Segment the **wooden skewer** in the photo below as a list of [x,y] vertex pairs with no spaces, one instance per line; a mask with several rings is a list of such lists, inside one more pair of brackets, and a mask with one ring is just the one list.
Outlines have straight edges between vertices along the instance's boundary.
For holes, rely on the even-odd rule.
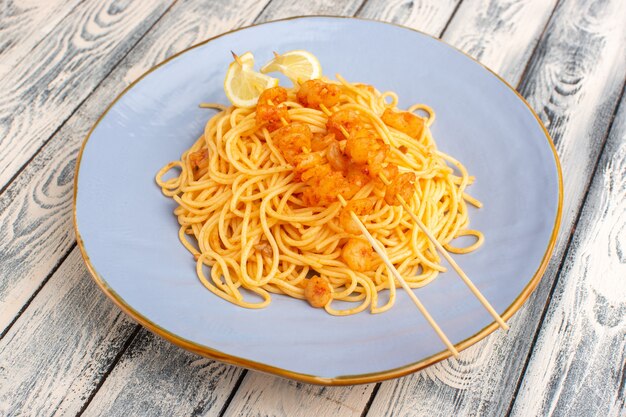
[[241,66],[243,66],[243,64],[239,56],[236,54],[231,50],[231,53],[235,61]]
[[[353,211],[350,211],[350,215],[361,231],[364,236],[369,242],[385,264],[394,277],[399,281],[401,285],[414,303],[440,338],[456,359],[459,354],[457,350],[447,337],[409,286],[391,262],[388,257],[385,251],[378,243],[363,224],[358,217]],[[346,200],[339,194],[338,199],[344,208],[347,204]]]
[[[469,288],[476,297],[497,322],[501,328],[507,330],[509,327],[491,305],[456,262],[421,221],[412,211],[402,196],[396,195],[398,200],[413,220],[440,252]],[[350,212],[351,216],[358,226],[388,267],[391,267],[386,255],[382,255],[376,242],[358,218],[354,212]],[[398,278],[399,274],[395,268],[391,265],[392,274],[396,277],[403,287],[410,295],[413,300],[420,309],[427,319],[430,317],[423,306],[416,297],[402,278]],[[435,329],[445,343],[447,339],[439,327],[433,321],[431,324]],[[328,117],[332,114],[328,108],[320,103],[320,108]],[[347,139],[350,133],[341,125],[340,130]],[[380,177],[385,185],[389,185],[390,183],[381,173]],[[345,200],[339,195],[341,203],[345,206]]]
[[[502,329],[507,330],[509,327],[484,296],[451,256],[432,234],[428,229],[412,211],[401,195],[395,196],[413,220],[449,263],[469,288],[475,296],[492,316]],[[385,185],[390,185],[389,180],[382,174],[379,176]],[[349,136],[349,132],[342,126],[339,128],[347,139]],[[328,115],[332,114],[323,104],[319,107]]]
[[[412,219],[439,251],[457,273],[472,292],[485,308],[492,316],[502,329],[507,330],[510,328],[509,327],[499,314],[495,310],[489,302],[460,267],[448,252],[438,241],[418,217],[413,212],[407,203],[401,195],[397,195],[395,196]],[[387,185],[390,184],[389,180],[382,174],[378,177]]]

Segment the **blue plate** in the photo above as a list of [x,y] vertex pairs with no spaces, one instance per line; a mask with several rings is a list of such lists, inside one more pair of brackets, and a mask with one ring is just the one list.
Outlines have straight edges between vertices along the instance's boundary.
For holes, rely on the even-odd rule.
[[[128,314],[150,330],[191,351],[226,362],[309,382],[336,385],[377,381],[407,374],[450,356],[442,343],[402,290],[393,309],[377,316],[365,312],[349,317],[334,317],[299,300],[276,295],[268,309],[250,310],[230,304],[207,291],[196,277],[194,260],[179,242],[173,201],[163,196],[153,180],[156,172],[166,163],[177,159],[199,136],[212,112],[198,108],[199,102],[227,102],[222,82],[233,52],[253,51],[258,63],[270,60],[272,52],[306,48],[319,58],[326,75],[341,73],[346,79],[375,85],[380,91],[393,90],[399,94],[401,108],[420,101],[434,107],[438,117],[431,130],[439,148],[460,160],[477,179],[469,191],[484,203],[484,208],[470,211],[471,226],[485,232],[485,243],[478,251],[456,258],[497,311],[507,318],[517,311],[536,286],[546,266],[555,241],[561,211],[562,189],[559,162],[548,134],[526,102],[500,78],[464,54],[434,38],[406,28],[374,21],[328,17],[306,17],[273,22],[231,32],[193,47],[155,67],[126,89],[100,118],[84,142],[77,169],[74,215],[77,238],[87,265],[100,288]],[[416,292],[458,350],[466,348],[498,328],[490,316],[454,272],[447,272]]]

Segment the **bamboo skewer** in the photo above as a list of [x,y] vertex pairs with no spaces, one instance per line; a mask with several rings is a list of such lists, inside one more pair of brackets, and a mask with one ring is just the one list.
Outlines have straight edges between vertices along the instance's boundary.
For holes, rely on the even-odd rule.
[[[405,291],[452,354],[458,358],[458,351],[450,341],[412,290],[401,275],[390,261],[385,251],[371,234],[353,211],[350,211],[351,218],[357,225],[364,236],[372,246],[394,277],[401,285]],[[398,195],[397,199],[415,223],[435,246],[449,263],[476,297],[497,322],[502,329],[508,329],[509,327],[491,305],[456,262],[422,222],[412,211],[402,196]],[[332,112],[322,104],[320,108],[327,116],[331,116]],[[340,195],[337,196],[343,207],[346,207],[347,203],[345,199]],[[339,127],[346,138],[349,137],[349,132],[342,126]],[[385,185],[389,185],[390,181],[381,174],[380,177]],[[283,125],[287,125],[287,121],[281,118]]]
[[[350,211],[350,215],[361,231],[364,236],[369,242],[392,274],[400,283],[403,288],[437,334],[448,349],[453,354],[455,358],[458,358],[459,353],[455,347],[450,341],[412,290],[391,262],[388,257],[385,251],[378,243],[363,224],[357,215],[352,211]],[[344,208],[347,204],[346,200],[339,194],[338,199]]]
[[[489,302],[447,251],[438,241],[416,215],[412,211],[402,196],[398,195],[397,198],[412,219],[439,251],[457,273],[473,294],[490,314],[502,329],[507,330],[510,328],[499,314],[495,310]],[[331,112],[324,105],[319,105],[323,112],[330,116]],[[390,181],[381,174],[379,177],[385,185],[389,185]],[[347,139],[349,137],[349,133],[343,126],[339,126],[342,132]]]
[[[489,302],[475,285],[456,262],[449,253],[439,242],[436,238],[423,223],[414,213],[401,195],[396,195],[396,197],[406,211],[415,223],[434,245],[457,273],[475,296],[492,316],[502,329],[507,330],[510,328],[509,327],[499,314],[498,314]],[[385,185],[390,185],[389,180],[382,175],[379,176]]]

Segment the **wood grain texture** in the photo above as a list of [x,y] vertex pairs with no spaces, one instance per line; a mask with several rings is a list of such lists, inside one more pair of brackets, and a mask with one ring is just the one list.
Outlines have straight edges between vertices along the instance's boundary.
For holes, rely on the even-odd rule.
[[21,172],[0,197],[0,240],[3,244],[0,248],[0,335],[6,329],[28,302],[50,273],[65,256],[74,243],[74,233],[71,221],[72,190],[76,156],[83,139],[98,117],[120,91],[148,69],[169,56],[199,41],[239,26],[250,23],[263,7],[262,3],[246,0],[240,0],[224,6],[210,1],[194,1],[175,5],[172,9],[118,66],[42,149],[28,166]]
[[556,4],[556,0],[465,0],[461,4],[457,12],[458,19],[453,19],[447,29],[442,39],[462,50],[488,67],[496,69],[498,74],[513,85],[517,85],[525,68],[524,64],[528,61]]
[[394,0],[390,1],[384,0],[368,0],[359,12],[357,16],[361,17],[385,21],[402,25],[428,33],[438,37],[441,33],[450,19],[460,0],[444,0],[440,1],[430,0]]
[[[203,31],[218,33],[249,21],[265,4],[235,3],[233,13],[227,3],[178,2],[38,154],[0,198],[0,322],[13,320],[48,274],[63,258],[73,243],[69,214],[73,166],[78,144],[95,118],[120,89],[155,63],[202,36]],[[548,121],[562,152],[570,152],[572,160],[564,169],[580,181],[580,191],[568,202],[570,212],[564,231],[572,227],[591,171],[590,167],[575,173],[579,166],[593,166],[616,99],[615,87],[625,72],[615,42],[622,32],[615,22],[615,2],[565,2],[555,17],[529,70],[523,89],[540,109],[542,118]],[[557,254],[533,302],[514,319],[514,330],[508,334],[497,334],[462,354],[460,363],[448,361],[413,376],[383,384],[368,415],[465,415],[499,415],[505,412],[526,357],[535,326],[550,288],[549,277],[553,280],[568,239],[560,238]],[[138,413],[161,410],[166,414],[178,398],[187,414],[217,415],[240,370],[201,359],[199,370],[193,367],[195,357],[141,330],[87,408],[86,415],[124,415],[127,406]],[[59,356],[48,357],[36,350],[20,350],[30,364],[20,372],[30,375],[31,389],[49,400],[37,400],[43,415],[58,409],[52,403],[61,401],[60,413],[74,414],[84,404],[123,348],[123,342],[104,341],[108,353],[71,357],[57,345],[65,327],[55,323],[48,329],[42,329],[40,319],[56,314],[58,306],[39,308],[44,299],[60,298],[70,305],[80,305],[91,292],[66,294],[59,290],[57,275],[82,265],[74,250],[0,343],[0,348],[19,332],[27,334],[13,343],[44,339]],[[316,414],[359,415],[373,387],[320,388],[249,372],[227,411],[228,415],[307,415]],[[489,23],[498,14],[460,7],[445,35],[463,40],[471,53],[502,66],[508,80],[518,79],[533,45],[521,39],[537,39],[537,21],[511,26]],[[438,21],[442,9],[454,10],[457,2],[369,2],[362,9],[360,15],[375,18],[378,9],[389,19],[437,34],[446,26]],[[538,18],[509,1],[493,2],[470,2],[488,5],[529,19]],[[270,4],[259,20],[285,17],[286,11]],[[72,386],[72,380],[87,362],[94,377]],[[303,11],[292,14],[312,14],[316,3],[328,14],[331,2],[303,3]],[[0,361],[0,393],[11,368]],[[89,352],[101,336],[83,335],[97,340],[83,341],[79,348]],[[509,44],[513,58],[498,63],[497,51],[504,52]],[[84,332],[91,328],[87,324],[70,322],[72,332]],[[0,416],[12,406],[0,394]],[[99,313],[107,317],[118,309],[104,305]],[[612,33],[597,28],[606,22],[613,23]],[[48,380],[66,390],[65,395],[53,390]],[[357,8],[341,3],[335,7],[352,12]],[[31,364],[40,358],[56,365]],[[101,323],[97,325],[110,330],[110,318]],[[176,19],[165,20],[177,10],[181,13]],[[463,24],[463,15],[472,16],[471,23]],[[465,26],[467,35],[481,35],[473,40],[463,36]],[[208,372],[206,389],[200,383]],[[498,38],[488,41],[491,33],[496,33]],[[31,376],[42,371],[41,380]],[[188,16],[183,10],[196,7]],[[582,147],[581,156],[575,150],[576,145]],[[220,374],[219,383],[210,376]],[[5,306],[15,310],[5,314]],[[194,395],[194,388],[205,395]],[[127,339],[132,331],[124,330]],[[592,46],[600,50],[593,55]]]
[[[175,5],[55,135],[16,179],[0,198],[0,240],[4,243],[0,248],[0,317],[4,328],[13,320],[48,274],[63,258],[73,243],[74,238],[71,223],[72,182],[77,151],[86,133],[110,101],[140,73],[172,54],[203,39],[230,29],[235,25],[247,24],[259,13],[264,5],[255,1],[243,0],[229,3],[227,7],[210,1],[187,2]],[[105,334],[109,332],[117,344],[98,357],[58,355],[51,361],[45,362],[45,354],[16,349],[16,356],[6,356],[2,350],[0,356],[10,359],[11,363],[4,366],[5,372],[13,372],[18,357],[28,361],[38,361],[43,358],[40,364],[21,371],[29,390],[41,397],[41,411],[34,415],[45,415],[56,412],[50,401],[61,401],[73,411],[82,407],[111,367],[124,342],[137,326],[123,319],[130,330],[116,335],[104,319],[109,314],[122,314],[111,303],[97,304],[103,319],[102,323],[95,317],[90,325],[100,326]],[[23,334],[36,334],[38,339],[45,340],[54,349],[63,349],[64,336],[68,331],[80,332],[85,339],[77,349],[86,350],[92,343],[106,345],[97,332],[90,334],[89,325],[68,321],[69,330],[62,323],[48,321],[45,327],[36,319],[56,312],[38,313],[34,318],[32,312],[45,299],[61,300],[70,309],[94,297],[91,292],[75,291],[65,295],[53,282],[56,276],[67,270],[84,270],[83,262],[75,248],[55,276],[44,287],[4,338],[8,352],[14,343],[28,344],[30,340],[13,338],[14,331]],[[116,403],[109,406],[100,400],[99,405],[111,412],[123,413],[125,404]],[[18,410],[21,404],[11,405],[12,396],[5,395],[0,401],[5,409]],[[92,379],[84,380],[84,375],[68,391],[64,388],[79,376],[76,371],[85,372]],[[97,297],[104,297],[93,285],[87,274],[82,273],[80,279],[93,286]],[[180,378],[179,394],[189,388],[184,384],[185,378]],[[219,399],[216,393],[215,401],[204,402],[205,406],[215,405]],[[133,397],[139,410],[141,397]],[[181,355],[186,354],[173,346],[167,345]],[[0,383],[6,390],[10,389],[0,377]],[[16,398],[29,398],[25,392]],[[58,390],[49,381],[60,384]],[[230,389],[227,385],[224,392],[227,397]],[[29,408],[20,410],[29,416]],[[39,372],[40,376],[34,378],[33,372]],[[224,369],[222,376],[228,375],[224,364]],[[205,365],[212,369],[218,365]],[[113,403],[115,398],[105,397]],[[74,314],[82,314],[78,308]],[[58,304],[49,308],[58,309]]]
[[85,411],[83,416],[161,416],[218,415],[226,401],[243,370],[237,367],[222,364],[182,350],[174,345],[142,329],[127,350],[118,364],[108,377]]
[[256,22],[265,22],[295,16],[318,15],[327,15],[350,16],[354,15],[364,0],[345,0],[341,1],[329,0],[318,0],[307,2],[295,2],[291,0],[272,0],[259,17]]
[[225,413],[224,417],[255,416],[287,416],[291,417],[308,416],[347,416],[356,417],[360,416],[373,388],[373,384],[350,387],[324,387],[301,383],[282,378],[265,375],[257,372],[248,372],[243,382]]
[[75,249],[68,259],[54,275],[25,312],[0,342],[0,416],[17,416],[74,415],[80,410],[84,400],[96,389],[99,379],[106,373],[127,339],[137,327],[106,298],[93,282],[81,261],[80,252]]
[[512,412],[512,416],[541,415],[564,416],[606,416],[617,417],[626,415],[624,384],[626,377],[626,95],[622,102],[577,226],[576,231],[525,374]]
[[463,352],[459,361],[448,360],[415,375],[395,381],[383,383],[370,409],[370,416],[421,414],[448,416],[462,415],[500,416],[506,414],[531,348],[531,344],[566,247],[603,141],[608,129],[626,71],[625,56],[618,51],[623,47],[624,27],[620,25],[623,3],[618,1],[566,1],[559,5],[541,41],[524,80],[522,91],[550,130],[552,137],[556,140],[566,186],[562,226],[551,262],[538,288],[527,303],[510,321],[511,329],[506,333],[499,331]]
[[75,8],[83,0],[59,0],[43,1],[21,0],[10,0],[0,3],[0,78],[7,73],[32,50],[34,46],[53,30],[57,24]]
[[35,153],[57,128],[74,112],[77,107],[166,10],[172,0],[138,1],[107,0],[103,1],[87,1],[80,4],[40,43],[11,71],[0,79],[0,89],[3,93],[0,103],[0,189],[4,186]]

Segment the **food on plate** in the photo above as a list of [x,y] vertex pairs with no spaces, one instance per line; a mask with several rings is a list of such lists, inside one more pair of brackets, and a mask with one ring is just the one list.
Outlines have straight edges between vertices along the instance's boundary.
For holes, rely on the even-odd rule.
[[[179,159],[164,166],[155,177],[164,194],[176,201],[180,240],[195,257],[198,279],[213,293],[244,308],[268,307],[275,293],[305,300],[313,307],[322,307],[332,315],[349,315],[368,309],[373,313],[384,312],[394,305],[397,282],[361,231],[361,223],[386,251],[388,258],[412,289],[426,285],[445,269],[435,247],[402,206],[403,201],[448,251],[466,253],[475,250],[484,240],[480,231],[469,229],[468,204],[481,205],[465,191],[474,180],[460,162],[438,150],[429,128],[436,115],[430,107],[420,104],[404,110],[398,107],[398,96],[392,92],[382,93],[373,86],[347,81],[337,74],[337,81],[323,77],[318,59],[307,51],[295,51],[276,55],[259,73],[254,70],[254,58],[250,52],[233,58],[223,85],[231,104],[209,119],[200,138]],[[450,243],[461,235],[474,235],[477,241],[468,247],[456,248]],[[267,75],[278,70],[292,80],[293,86],[280,86],[277,78]],[[357,223],[351,213],[358,215]]]

